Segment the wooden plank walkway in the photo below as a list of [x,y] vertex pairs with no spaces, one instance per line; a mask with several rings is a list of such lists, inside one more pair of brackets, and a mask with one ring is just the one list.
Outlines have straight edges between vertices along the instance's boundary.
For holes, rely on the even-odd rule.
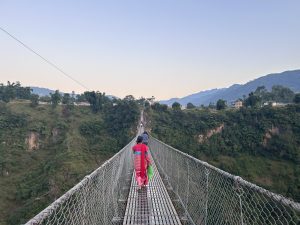
[[138,190],[138,186],[136,182],[135,176],[135,172],[133,173],[131,185],[124,219],[123,221],[123,225],[181,225],[180,220],[169,196],[166,188],[158,172],[155,164],[152,159],[152,163],[154,170],[154,175],[152,179],[147,186],[148,187]]

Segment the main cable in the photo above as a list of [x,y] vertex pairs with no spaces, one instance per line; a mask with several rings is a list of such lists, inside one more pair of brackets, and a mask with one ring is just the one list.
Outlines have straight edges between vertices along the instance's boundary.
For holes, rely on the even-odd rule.
[[70,79],[79,85],[87,90],[90,90],[86,86],[79,81],[72,77],[72,76],[65,72],[53,63],[41,55],[30,47],[20,40],[3,28],[1,26],[0,29],[1,30],[12,38],[16,41],[18,42],[24,47],[39,57],[47,63],[63,74]]

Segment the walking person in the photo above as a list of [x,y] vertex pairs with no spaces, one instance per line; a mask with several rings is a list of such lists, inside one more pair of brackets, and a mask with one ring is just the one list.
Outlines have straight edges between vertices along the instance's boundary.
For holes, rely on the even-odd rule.
[[142,143],[145,143],[143,144],[148,145],[149,139],[149,135],[147,131],[144,131],[142,135],[143,139]]
[[132,149],[134,154],[134,164],[136,176],[136,178],[139,188],[140,189],[146,185],[148,184],[148,180],[147,171],[148,166],[151,165],[150,156],[149,158],[148,150],[148,146],[141,142],[143,142],[143,138],[142,136],[138,136],[136,143],[136,145],[134,145]]

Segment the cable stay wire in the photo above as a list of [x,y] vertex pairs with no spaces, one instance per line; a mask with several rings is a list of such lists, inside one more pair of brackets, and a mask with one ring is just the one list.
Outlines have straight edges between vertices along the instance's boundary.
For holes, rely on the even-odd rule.
[[1,30],[13,39],[19,43],[28,50],[33,53],[39,57],[48,64],[53,67],[64,75],[68,78],[70,79],[82,87],[87,90],[89,90],[89,88],[79,81],[74,78],[69,74],[67,73],[56,65],[49,60],[44,57],[36,51],[34,50],[19,39],[10,33],[6,30],[4,28],[0,27],[0,31]]

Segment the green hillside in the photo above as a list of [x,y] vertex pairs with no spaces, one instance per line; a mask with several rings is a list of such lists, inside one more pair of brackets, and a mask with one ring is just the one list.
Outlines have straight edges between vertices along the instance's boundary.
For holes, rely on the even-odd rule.
[[220,168],[233,174],[238,175],[246,179],[270,190],[282,194],[295,200],[300,202],[300,105],[289,105],[284,107],[276,108],[268,106],[261,108],[242,108],[238,110],[233,109],[216,111],[207,108],[186,110],[180,110],[180,108],[169,109],[164,105],[155,104],[146,110],[148,125],[151,130],[152,135],[169,144],[185,152],[210,163]]
[[137,104],[129,99],[119,100],[114,104],[110,104],[94,112],[88,106],[60,105],[54,107],[50,105],[41,105],[33,107],[23,101],[19,102],[0,103],[0,225],[24,223],[73,186],[86,175],[98,167],[126,144],[136,133],[135,129],[139,116],[139,110]]

